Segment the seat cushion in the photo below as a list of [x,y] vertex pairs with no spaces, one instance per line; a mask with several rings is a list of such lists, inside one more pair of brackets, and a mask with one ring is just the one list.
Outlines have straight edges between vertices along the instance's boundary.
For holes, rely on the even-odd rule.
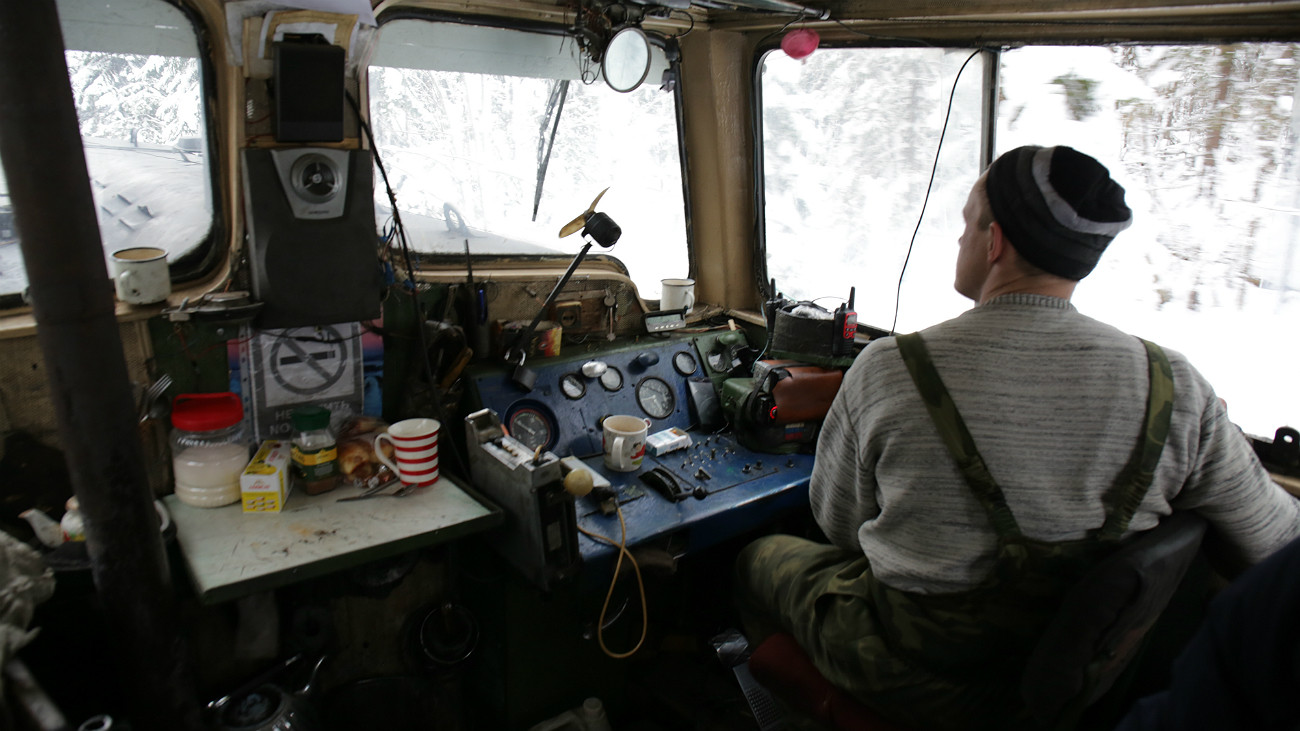
[[836,687],[823,677],[792,635],[778,632],[764,640],[754,651],[749,660],[750,673],[765,687],[793,709],[836,731],[907,731],[883,719],[855,698]]

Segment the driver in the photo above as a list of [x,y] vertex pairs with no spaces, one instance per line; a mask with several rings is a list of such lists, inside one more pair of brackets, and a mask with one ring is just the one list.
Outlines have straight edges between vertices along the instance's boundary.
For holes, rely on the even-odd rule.
[[1077,283],[1093,269],[1109,242],[1132,222],[1122,189],[1097,160],[1070,148],[1028,146],[1003,154],[974,185],[962,212],[966,227],[958,240],[955,289],[977,304],[964,314],[913,335],[875,340],[856,358],[825,420],[810,484],[810,507],[830,546],[780,534],[762,538],[742,551],[737,564],[737,596],[752,643],[775,631],[791,632],[826,678],[893,720],[925,728],[1006,728],[1021,714],[1018,687],[1024,659],[1066,588],[1122,538],[1151,528],[1176,509],[1203,515],[1242,562],[1256,563],[1300,534],[1298,502],[1273,483],[1207,381],[1182,356],[1083,315],[1069,302]]

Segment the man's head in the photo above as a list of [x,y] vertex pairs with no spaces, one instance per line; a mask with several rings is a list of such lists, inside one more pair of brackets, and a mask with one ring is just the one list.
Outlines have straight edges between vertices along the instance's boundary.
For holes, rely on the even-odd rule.
[[1109,242],[1132,223],[1132,212],[1124,202],[1124,189],[1110,177],[1108,169],[1093,158],[1068,147],[1050,147],[1024,146],[1005,153],[992,164],[984,176],[984,189],[991,216],[1019,255],[1046,273],[1075,281],[1080,280],[1092,271]]

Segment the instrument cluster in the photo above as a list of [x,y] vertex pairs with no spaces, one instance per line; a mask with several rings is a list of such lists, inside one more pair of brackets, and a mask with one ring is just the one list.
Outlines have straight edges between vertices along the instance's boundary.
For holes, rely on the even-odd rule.
[[525,392],[499,368],[474,375],[482,405],[497,411],[510,434],[533,450],[541,447],[560,455],[590,456],[601,451],[599,422],[605,415],[624,414],[648,417],[652,422],[651,432],[675,426],[686,429],[691,423],[687,382],[690,378],[703,376],[698,355],[691,339],[677,338],[616,348],[570,357],[562,356],[528,364],[538,373],[533,390]]

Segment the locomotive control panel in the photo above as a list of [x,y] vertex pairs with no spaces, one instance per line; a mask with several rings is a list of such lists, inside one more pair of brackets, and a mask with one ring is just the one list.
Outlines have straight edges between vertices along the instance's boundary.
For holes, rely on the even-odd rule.
[[[714,432],[699,429],[700,394],[712,391],[710,354],[717,335],[672,335],[629,344],[604,344],[586,352],[527,362],[537,375],[532,391],[525,391],[510,378],[509,367],[478,367],[471,374],[480,405],[497,413],[508,434],[531,449],[541,448],[563,458],[573,456],[609,483],[625,519],[629,547],[649,542],[678,556],[705,548],[806,504],[812,454],[783,455],[756,453],[740,445],[727,429]],[[662,454],[647,453],[639,470],[625,473],[609,470],[603,465],[601,420],[617,413],[650,419],[650,435],[675,427],[690,435],[690,446]],[[619,540],[619,519],[595,493],[575,501],[578,527]],[[578,533],[576,537],[584,563],[611,561],[617,549]]]

